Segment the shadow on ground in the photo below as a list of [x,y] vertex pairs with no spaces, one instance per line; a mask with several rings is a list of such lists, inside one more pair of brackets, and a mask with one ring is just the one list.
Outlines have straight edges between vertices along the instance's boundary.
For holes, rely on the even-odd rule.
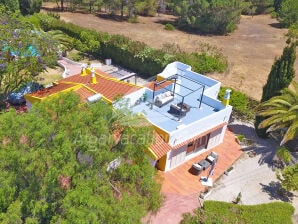
[[293,200],[294,196],[294,194],[288,191],[287,191],[281,187],[281,183],[277,181],[272,181],[267,185],[260,183],[260,184],[262,187],[262,191],[268,193],[269,197],[270,195],[270,200],[280,200],[285,202],[289,202]]
[[269,24],[270,26],[275,28],[280,29],[284,28],[282,24],[278,22],[274,23],[271,23]]
[[273,139],[269,138],[259,138],[256,134],[253,124],[249,123],[244,123],[237,121],[235,121],[229,125],[229,129],[234,133],[237,135],[240,134],[244,135],[245,138],[251,141],[251,145],[247,146],[245,146],[242,148],[244,152],[246,152],[251,156],[261,155],[260,159],[258,161],[260,165],[265,164],[269,165],[268,166],[273,168],[272,164],[273,158],[274,160],[276,150],[279,144]]

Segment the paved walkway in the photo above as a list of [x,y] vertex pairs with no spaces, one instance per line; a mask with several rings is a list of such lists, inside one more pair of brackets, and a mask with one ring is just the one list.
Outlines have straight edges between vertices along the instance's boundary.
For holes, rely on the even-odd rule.
[[81,70],[81,67],[82,63],[72,61],[66,58],[61,58],[58,62],[59,65],[63,67],[64,67],[64,71],[63,76],[64,78],[70,76],[78,74],[80,74]]

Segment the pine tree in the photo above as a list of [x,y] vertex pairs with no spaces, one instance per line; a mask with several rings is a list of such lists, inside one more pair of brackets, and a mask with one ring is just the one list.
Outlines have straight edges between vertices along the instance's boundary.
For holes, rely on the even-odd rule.
[[[285,88],[288,87],[295,75],[294,65],[296,57],[296,43],[292,43],[284,48],[282,56],[276,60],[272,66],[271,70],[268,77],[267,82],[263,88],[263,92],[262,96],[261,103],[268,100],[273,97],[280,95],[280,91]],[[257,133],[259,137],[266,137],[266,129],[258,127],[261,122],[265,119],[258,116],[256,116],[255,124],[255,128]]]

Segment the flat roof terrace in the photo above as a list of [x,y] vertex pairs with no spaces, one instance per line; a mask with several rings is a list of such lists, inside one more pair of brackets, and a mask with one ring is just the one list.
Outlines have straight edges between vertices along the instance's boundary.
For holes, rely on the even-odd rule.
[[[184,125],[186,126],[198,120],[202,119],[215,113],[225,107],[219,108],[218,102],[213,104],[214,99],[209,99],[208,103],[204,101],[204,97],[203,96],[205,87],[203,84],[189,78],[185,76],[178,76],[177,83],[175,87],[171,85],[164,87],[164,91],[173,91],[173,87],[175,90],[174,99],[170,102],[160,107],[153,104],[152,107],[152,98],[148,97],[149,99],[145,102],[141,102],[131,108],[134,113],[143,113],[150,122],[154,125],[164,130],[169,133],[176,130],[178,126]],[[176,105],[182,102],[183,100],[183,104],[188,106],[189,111],[185,113],[185,116],[179,116],[179,114],[170,113],[171,105]]]
[[[182,101],[175,99],[173,101],[161,107],[154,106],[151,110],[151,103],[147,101],[139,104],[131,108],[134,113],[143,113],[150,122],[154,125],[158,127],[163,129],[169,133],[177,129],[177,126],[184,125],[188,125],[194,122],[210,115],[216,113],[217,109],[213,107],[202,102],[201,107],[190,107],[189,113],[188,111],[185,116],[180,118],[170,113],[169,114],[171,104],[176,104]],[[196,98],[192,101],[198,105],[200,103]]]

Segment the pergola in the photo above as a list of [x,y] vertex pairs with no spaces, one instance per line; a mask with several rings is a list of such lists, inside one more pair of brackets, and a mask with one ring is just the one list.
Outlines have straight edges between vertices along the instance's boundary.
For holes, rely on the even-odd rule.
[[[166,86],[161,89],[165,89],[170,91],[173,96],[177,95],[182,98],[180,106],[180,112],[182,112],[182,107],[184,103],[185,98],[198,91],[201,90],[201,95],[199,99],[199,107],[197,108],[200,108],[202,103],[202,100],[205,88],[205,85],[184,75],[177,74],[170,76],[169,77],[165,79],[154,83],[153,94],[152,99],[151,110],[153,107],[154,102],[156,87],[157,87],[164,83],[168,81],[173,81],[174,79],[174,87],[171,89],[169,89],[168,86]],[[176,81],[180,78],[181,79],[186,79],[190,81],[193,84],[194,88],[184,85]],[[186,89],[185,93],[184,94],[180,93],[175,93],[176,85],[178,85],[182,88]]]

